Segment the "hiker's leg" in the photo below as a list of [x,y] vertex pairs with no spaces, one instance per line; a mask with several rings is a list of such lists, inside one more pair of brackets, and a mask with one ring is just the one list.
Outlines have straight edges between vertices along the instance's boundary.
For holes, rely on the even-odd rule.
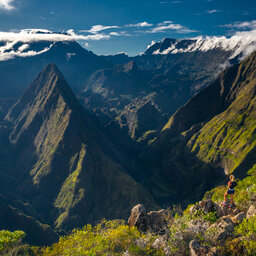
[[235,203],[234,202],[233,198],[234,194],[231,194],[231,204]]
[[226,198],[228,194],[227,191],[226,191],[224,195],[224,202],[227,202],[227,198]]

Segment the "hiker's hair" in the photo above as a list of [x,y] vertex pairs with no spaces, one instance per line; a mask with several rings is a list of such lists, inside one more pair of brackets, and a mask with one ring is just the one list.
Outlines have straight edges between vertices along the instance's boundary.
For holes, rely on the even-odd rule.
[[235,177],[232,173],[229,177],[230,180],[233,181],[235,180]]

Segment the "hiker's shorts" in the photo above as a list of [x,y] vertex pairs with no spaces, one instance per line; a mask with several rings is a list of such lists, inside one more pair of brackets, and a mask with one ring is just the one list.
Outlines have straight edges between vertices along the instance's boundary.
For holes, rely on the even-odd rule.
[[228,189],[227,193],[230,194],[234,194],[235,190],[233,189]]

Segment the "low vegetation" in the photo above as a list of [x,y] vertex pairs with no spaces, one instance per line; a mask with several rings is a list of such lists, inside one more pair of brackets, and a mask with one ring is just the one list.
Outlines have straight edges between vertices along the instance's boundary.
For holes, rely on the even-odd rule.
[[153,249],[152,244],[156,237],[153,235],[146,235],[139,232],[135,227],[129,228],[123,220],[108,221],[104,220],[96,226],[87,225],[82,229],[76,229],[68,236],[61,237],[58,243],[56,243],[49,247],[42,249],[42,256],[55,256],[59,255],[61,256],[70,255],[74,256],[83,255],[99,256],[104,255],[153,255],[164,255],[162,250]]
[[23,239],[25,238],[26,234],[22,231],[16,231],[12,232],[8,230],[1,230],[0,233],[0,255],[14,255],[14,252],[18,252],[16,251],[19,250]]

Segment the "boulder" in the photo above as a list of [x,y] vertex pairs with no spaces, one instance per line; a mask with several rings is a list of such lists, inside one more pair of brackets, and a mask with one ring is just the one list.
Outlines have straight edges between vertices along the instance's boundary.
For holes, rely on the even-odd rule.
[[228,215],[230,216],[224,216],[220,218],[217,222],[211,225],[207,232],[211,232],[213,235],[212,239],[216,242],[224,243],[228,237],[232,237],[234,229],[236,225],[237,224],[232,221],[232,216]]
[[128,220],[128,223],[129,227],[133,227],[133,226],[137,227],[140,231],[145,232],[146,232],[148,228],[148,224],[149,220],[145,207],[143,206],[145,205],[139,204],[135,206],[134,206],[132,210],[131,209],[131,214]]
[[159,237],[152,243],[152,247],[156,249],[166,248],[167,247],[166,240],[167,239],[165,239],[161,236]]
[[195,214],[199,212],[200,211],[204,213],[205,214],[207,214],[212,211],[215,211],[214,204],[214,202],[212,200],[208,199],[207,200],[203,200],[191,207],[190,210],[191,214]]
[[199,242],[200,241],[195,240],[191,240],[193,241],[190,241],[189,245],[190,255],[193,256],[197,256],[201,254],[199,254],[200,252],[201,246]]
[[255,216],[256,216],[256,207],[253,205],[251,205],[248,210],[246,216],[246,218],[251,218]]
[[193,219],[186,224],[188,224],[187,229],[191,232],[189,233],[196,234],[204,234],[205,232],[209,227],[210,226],[210,222],[206,221],[205,221],[202,219]]
[[240,212],[240,213],[231,218],[233,222],[238,224],[242,222],[244,222],[242,221],[246,218],[246,214],[244,212]]
[[224,216],[224,213],[221,207],[221,206],[216,203],[214,203],[214,209],[216,212],[219,219],[221,217]]
[[157,211],[152,211],[148,213],[149,221],[149,228],[151,232],[164,235],[165,233],[168,225],[167,220],[167,211],[162,209],[163,210]]
[[207,214],[210,212],[216,212],[218,217],[219,218],[223,216],[230,215],[234,216],[238,214],[240,212],[238,208],[235,207],[231,208],[230,208],[226,205],[224,205],[216,203],[209,199],[205,200],[200,201],[198,204],[193,205],[190,209],[190,213],[194,215],[201,212],[205,214]]
[[204,214],[208,214],[210,212],[215,211],[214,204],[212,200],[208,199],[209,200],[204,200],[199,202],[199,206],[200,206]]
[[166,214],[167,216],[167,212],[166,210],[154,211],[147,213],[145,208],[142,204],[138,204],[131,210],[131,214],[128,220],[128,223],[129,227],[133,227],[133,226],[137,227],[140,231],[144,232],[148,232],[147,231],[161,235],[165,234],[168,225],[167,223],[167,219]]
[[209,248],[211,247],[207,246],[202,246],[199,241],[195,240],[191,240],[189,244],[190,255],[193,256],[216,256],[218,255],[218,251],[216,247]]
[[240,210],[238,208],[234,207],[230,208],[230,207],[227,206],[229,205],[218,204],[216,202],[215,207],[218,217],[226,216],[229,215],[234,216],[240,213]]

